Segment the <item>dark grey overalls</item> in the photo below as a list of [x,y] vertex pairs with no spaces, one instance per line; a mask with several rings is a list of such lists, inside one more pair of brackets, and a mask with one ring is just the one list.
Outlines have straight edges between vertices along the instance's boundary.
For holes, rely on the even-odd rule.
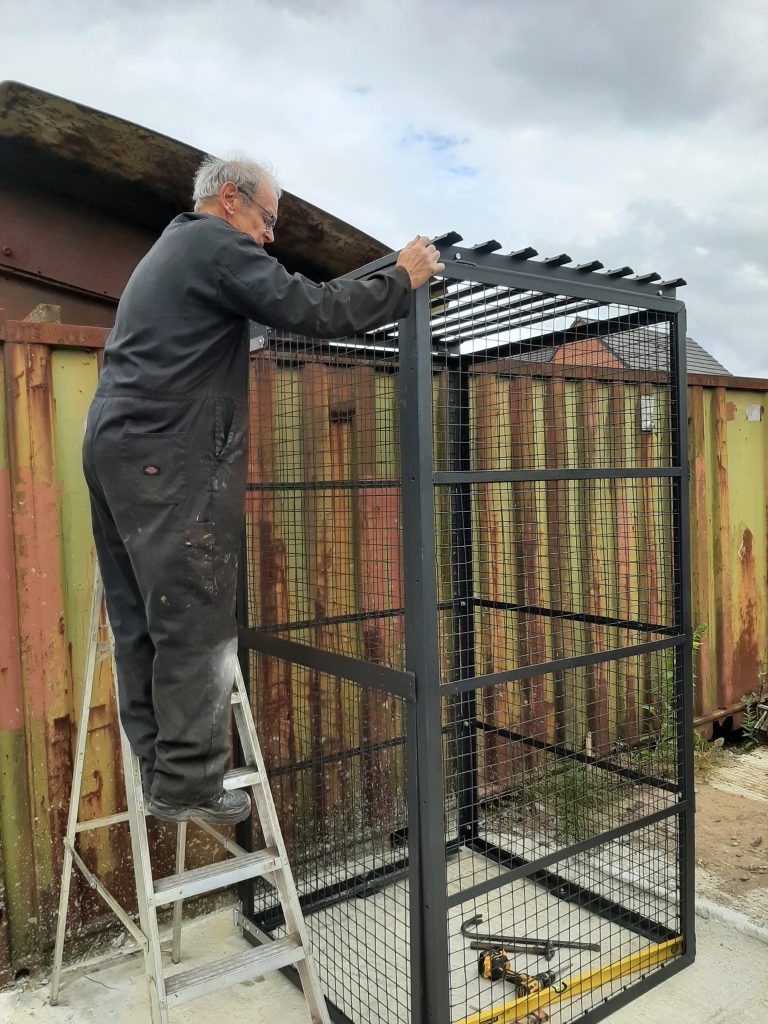
[[236,653],[235,597],[237,561],[242,536],[247,459],[248,319],[315,337],[339,337],[390,322],[408,312],[410,289],[407,272],[395,267],[359,282],[334,281],[322,286],[288,272],[250,239],[213,215],[187,214],[176,217],[135,270],[126,287],[105,350],[103,367],[88,418],[82,456],[90,494],[94,535],[115,642],[121,720],[134,752],[144,760],[154,796],[182,804],[197,804],[219,794],[228,756],[228,714]]

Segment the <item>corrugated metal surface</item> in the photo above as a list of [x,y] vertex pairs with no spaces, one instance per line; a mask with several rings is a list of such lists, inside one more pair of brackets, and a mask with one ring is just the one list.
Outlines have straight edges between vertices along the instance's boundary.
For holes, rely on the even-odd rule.
[[[8,324],[0,327],[0,536],[0,872],[0,983],[48,960],[52,950],[72,768],[94,564],[87,495],[80,464],[80,450],[86,412],[97,379],[97,353],[107,331],[46,324]],[[80,810],[81,818],[99,817],[124,809],[116,712],[111,675],[106,661],[97,671]],[[134,906],[130,847],[126,828],[121,826],[84,837],[84,860],[126,906]],[[102,902],[75,873],[70,916],[72,938],[67,952],[87,946],[89,935],[113,923]],[[155,821],[151,826],[157,871],[170,872],[173,861],[173,832]],[[218,847],[195,835],[190,848],[190,863],[201,863],[218,854]]]
[[[535,483],[521,482],[511,485],[512,507],[501,501],[498,487],[478,484],[478,545],[487,552],[479,557],[474,577],[478,597],[519,607],[577,608],[600,618],[668,624],[672,605],[671,583],[663,571],[672,561],[658,524],[670,501],[668,487],[627,480]],[[479,470],[517,464],[515,438],[535,439],[537,464],[546,468],[548,450],[561,453],[569,465],[591,466],[596,453],[613,447],[618,465],[652,466],[650,433],[637,429],[642,400],[652,403],[656,434],[669,430],[668,389],[646,381],[650,374],[626,372],[622,384],[595,380],[505,376],[479,370],[474,397]],[[558,697],[553,679],[542,676],[520,684],[520,705],[542,729],[547,742],[562,742],[558,727],[570,736],[587,736],[601,757],[619,740],[630,743],[637,737],[639,713],[651,689],[636,672],[634,661],[618,665],[611,686],[603,666],[573,672],[582,684],[573,688],[585,697],[580,706],[566,693],[563,707],[555,714]],[[521,631],[515,613],[497,608],[481,611],[474,643],[478,674],[491,673],[517,663],[543,663],[556,657],[563,642],[561,619],[531,616]],[[600,651],[628,644],[628,632],[611,625],[580,624],[580,649]],[[633,571],[650,583],[633,595],[626,582]],[[519,572],[497,573],[496,565],[519,566]],[[589,594],[585,608],[579,604],[579,593]]]
[[[5,465],[0,489],[3,571],[1,598],[4,624],[0,671],[5,682],[0,703],[0,834],[5,860],[8,954],[7,973],[12,976],[44,958],[52,939],[61,866],[62,841],[69,798],[74,727],[75,693],[82,669],[93,562],[85,490],[79,466],[79,447],[87,404],[96,384],[96,352],[21,342],[24,330],[30,338],[55,325],[30,324],[4,333],[17,340],[3,345],[2,439],[0,459]],[[92,813],[111,813],[116,806],[119,778],[116,774],[114,707],[101,717],[111,729],[112,741],[105,750],[99,745],[100,707],[90,727],[95,739],[90,762],[86,767],[85,806]],[[113,883],[115,851],[106,832],[85,846],[90,865]],[[82,930],[88,919],[103,912],[78,884],[72,924]],[[111,703],[111,679],[103,671],[97,686],[97,703]],[[98,801],[89,799],[98,788]]]
[[[0,782],[0,982],[50,957],[71,766],[93,562],[86,494],[80,470],[80,446],[86,409],[96,382],[98,350],[106,331],[52,324],[8,324],[1,329],[0,452]],[[766,478],[768,454],[764,411],[768,382],[705,377],[690,379],[690,423],[694,622],[711,627],[699,655],[696,706],[699,716],[730,708],[758,684],[768,639]],[[105,663],[97,681],[81,810],[82,816],[97,816],[121,809],[123,801],[112,681]],[[304,452],[304,458],[347,459],[357,443],[346,420],[324,413],[329,368],[275,368],[264,355],[253,363],[262,367],[259,413],[280,435],[302,421],[297,410],[269,408],[276,373],[299,374],[295,393],[303,395],[303,415],[318,415],[338,437],[330,438],[326,453]],[[394,533],[381,551],[366,542],[365,520],[395,517],[390,491],[384,500],[374,487],[362,524],[346,508],[335,509],[334,534],[341,573],[364,552],[365,600],[377,605],[377,590],[400,576],[388,566],[399,554]],[[133,901],[128,834],[122,827],[91,836],[85,859],[127,906]],[[275,508],[251,540],[276,582],[282,578],[286,531],[302,531],[303,521],[280,522]],[[634,534],[600,538],[590,549],[590,558],[643,558],[653,563],[652,541],[639,521]],[[110,919],[95,896],[76,879],[71,916],[73,935],[83,936],[103,928]],[[397,390],[393,382],[368,375],[369,413],[360,429],[377,430],[381,419],[394,416]],[[641,385],[629,381],[604,394],[596,382],[586,382],[594,400],[616,422],[631,422],[616,404],[636,406]],[[536,417],[547,399],[545,383],[532,380],[517,384],[519,414]],[[173,855],[171,831],[152,823],[158,870],[169,870]],[[615,724],[601,741],[630,740],[628,718],[611,712],[602,718]],[[338,649],[375,658],[381,638],[364,636],[365,652],[340,633]],[[551,487],[546,499],[580,506],[590,498],[588,487],[568,495]],[[622,696],[611,693],[607,699],[641,700],[642,681],[627,678]],[[267,443],[255,453],[267,478],[278,449]],[[492,380],[479,377],[476,386],[481,405],[493,400]],[[544,558],[548,538],[540,534],[522,539]],[[284,697],[280,678],[262,692],[279,706]],[[394,466],[360,467],[365,474],[388,480]],[[276,584],[263,592],[277,600],[300,601]],[[194,841],[192,862],[210,858],[210,845]],[[371,720],[384,735],[392,723],[370,708]],[[620,592],[602,598],[627,616]],[[575,564],[559,575],[589,571],[589,564]],[[545,636],[539,640],[547,649],[556,641]],[[493,524],[488,519],[486,532],[492,544]],[[334,569],[323,555],[322,572]],[[569,438],[574,427],[559,426]]]
[[690,377],[689,382],[689,434],[693,623],[709,625],[698,657],[695,715],[706,718],[735,708],[743,697],[757,688],[766,667],[768,630],[766,538],[766,484],[768,453],[765,417],[768,382],[746,378]]

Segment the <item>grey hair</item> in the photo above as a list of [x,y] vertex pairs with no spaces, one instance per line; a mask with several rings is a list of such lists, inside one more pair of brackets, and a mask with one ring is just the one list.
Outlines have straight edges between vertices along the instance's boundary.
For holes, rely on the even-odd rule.
[[193,190],[194,210],[199,211],[201,204],[218,196],[220,189],[227,181],[245,189],[252,195],[258,192],[260,185],[265,182],[274,190],[277,198],[281,197],[281,189],[272,170],[239,154],[235,154],[225,160],[207,154],[195,173]]

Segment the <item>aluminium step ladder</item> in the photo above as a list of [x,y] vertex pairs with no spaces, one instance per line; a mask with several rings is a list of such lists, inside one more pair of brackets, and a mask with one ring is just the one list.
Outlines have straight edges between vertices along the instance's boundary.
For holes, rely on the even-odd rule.
[[[168,1024],[168,1009],[197,997],[293,964],[298,971],[312,1024],[331,1024],[311,955],[308,936],[269,785],[244,680],[237,661],[232,694],[232,709],[246,765],[226,773],[224,784],[226,789],[250,787],[266,847],[257,851],[248,851],[205,822],[190,819],[232,854],[228,860],[184,871],[187,821],[177,825],[175,874],[155,881],[152,873],[139,761],[120,726],[127,812],[79,822],[78,815],[95,670],[97,663],[110,658],[117,694],[117,681],[112,640],[108,622],[101,623],[103,584],[97,567],[94,581],[84,682],[70,802],[51,985],[51,1005],[58,1002],[72,870],[75,864],[92,887],[96,889],[144,952],[152,1024]],[[275,888],[285,918],[287,935],[272,941],[256,930],[240,910],[235,920],[263,944],[204,966],[167,976],[163,967],[157,913],[159,907],[174,904],[171,961],[180,963],[182,907],[184,898],[212,891],[260,876]],[[79,833],[128,821],[130,831],[139,913],[139,926],[82,860],[75,845]]]

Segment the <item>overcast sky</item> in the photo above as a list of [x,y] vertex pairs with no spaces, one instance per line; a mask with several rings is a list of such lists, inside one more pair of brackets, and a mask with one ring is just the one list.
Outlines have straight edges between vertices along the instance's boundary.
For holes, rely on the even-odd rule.
[[768,6],[765,0],[398,0],[242,0],[163,0],[124,2],[0,0],[0,79],[14,79],[118,115],[217,154],[237,148],[274,164],[283,186],[397,248],[417,232],[432,236],[456,229],[469,245],[494,236],[509,250],[531,244],[544,256],[566,251],[579,263],[590,259],[686,279],[689,332],[735,373],[768,376]]

